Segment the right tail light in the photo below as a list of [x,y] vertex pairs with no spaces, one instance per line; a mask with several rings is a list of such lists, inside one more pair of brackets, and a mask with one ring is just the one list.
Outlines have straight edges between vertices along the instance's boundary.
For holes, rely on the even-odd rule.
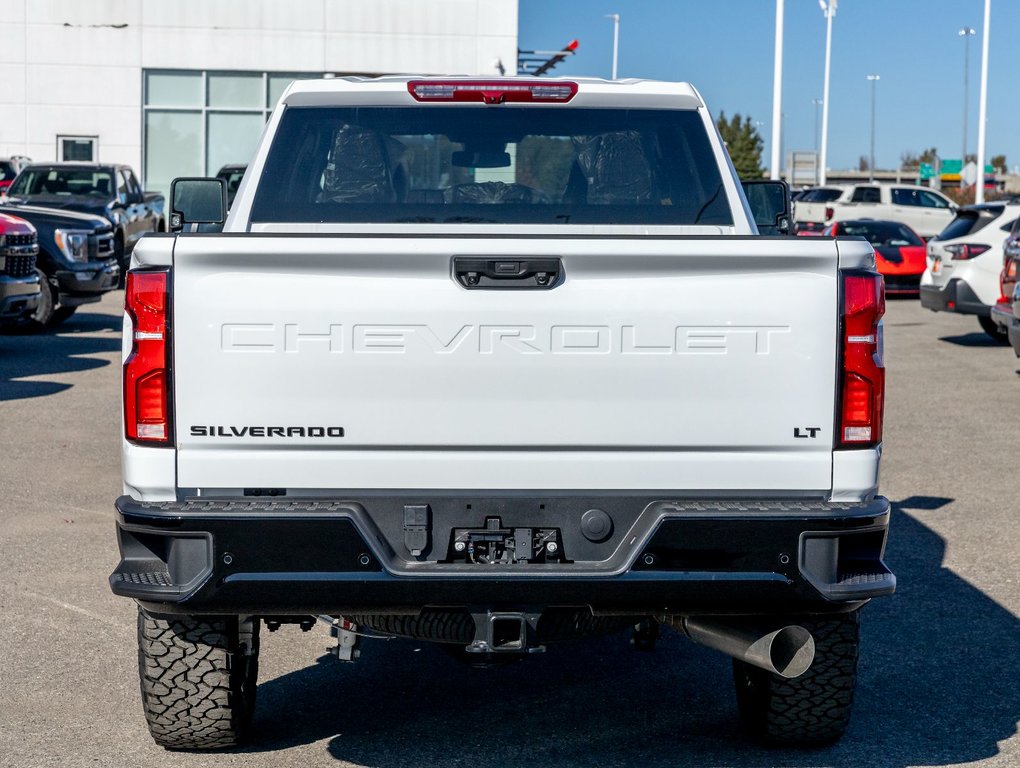
[[840,376],[839,432],[837,448],[866,448],[878,445],[882,438],[885,376],[881,320],[885,310],[884,282],[882,276],[874,272],[854,272],[843,273],[842,294],[842,362]]
[[945,250],[950,253],[955,261],[968,260],[988,251],[992,246],[984,244],[954,244],[945,246]]
[[141,271],[133,270],[128,272],[126,280],[125,310],[131,320],[133,338],[131,350],[123,368],[124,406],[124,418],[126,438],[133,443],[157,446],[172,445],[173,438],[170,412],[171,350],[169,338],[169,269]]

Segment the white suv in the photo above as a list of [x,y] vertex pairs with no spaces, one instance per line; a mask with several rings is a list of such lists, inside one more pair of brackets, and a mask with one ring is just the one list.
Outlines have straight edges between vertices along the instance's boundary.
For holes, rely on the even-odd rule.
[[996,340],[1006,344],[1005,336],[990,318],[990,310],[1000,297],[999,277],[1002,269],[1004,243],[1020,216],[1020,204],[1010,201],[969,206],[960,209],[952,222],[928,244],[927,267],[921,278],[920,294],[922,306],[932,310],[977,315],[981,328]]

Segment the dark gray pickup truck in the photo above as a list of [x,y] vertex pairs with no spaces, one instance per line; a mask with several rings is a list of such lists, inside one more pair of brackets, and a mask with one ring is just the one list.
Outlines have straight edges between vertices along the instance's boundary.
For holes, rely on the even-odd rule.
[[21,171],[8,190],[11,205],[27,204],[96,215],[106,218],[114,229],[115,253],[122,272],[126,270],[128,258],[138,240],[146,233],[166,231],[165,202],[163,195],[144,192],[131,168],[126,165],[91,163],[31,164]]

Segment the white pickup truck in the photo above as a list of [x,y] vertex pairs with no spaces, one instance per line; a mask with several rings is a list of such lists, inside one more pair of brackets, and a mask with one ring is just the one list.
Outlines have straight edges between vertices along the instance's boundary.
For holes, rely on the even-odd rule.
[[637,647],[651,648],[660,623],[734,657],[735,692],[750,733],[774,744],[818,744],[839,739],[849,719],[857,665],[860,608],[872,597],[892,593],[896,580],[883,562],[890,506],[877,492],[883,410],[882,281],[864,240],[760,236],[748,201],[780,201],[762,222],[789,214],[788,191],[763,183],[745,197],[708,110],[689,84],[638,81],[385,77],[296,82],[281,98],[220,233],[190,232],[220,222],[226,209],[222,180],[177,180],[172,193],[171,234],[144,238],[131,255],[124,327],[124,494],[116,502],[121,559],[109,581],[114,592],[138,601],[141,696],[150,730],[157,743],[175,749],[229,747],[251,734],[261,626],[331,624],[339,659],[355,659],[362,631],[437,641],[476,663],[536,652],[577,636],[633,629]]
[[794,208],[795,227],[799,233],[808,232],[819,233],[834,221],[866,218],[893,221],[907,225],[925,239],[934,237],[952,221],[957,209],[956,204],[936,190],[910,185],[879,183],[868,183],[855,185],[821,187],[807,191],[797,201]]

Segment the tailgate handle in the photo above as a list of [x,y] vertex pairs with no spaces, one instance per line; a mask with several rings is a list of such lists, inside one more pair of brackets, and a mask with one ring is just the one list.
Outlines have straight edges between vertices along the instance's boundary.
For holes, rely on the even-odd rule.
[[550,289],[562,282],[563,268],[560,258],[534,258],[509,256],[497,259],[484,259],[469,257],[453,257],[453,272],[456,279],[463,287],[470,289]]

